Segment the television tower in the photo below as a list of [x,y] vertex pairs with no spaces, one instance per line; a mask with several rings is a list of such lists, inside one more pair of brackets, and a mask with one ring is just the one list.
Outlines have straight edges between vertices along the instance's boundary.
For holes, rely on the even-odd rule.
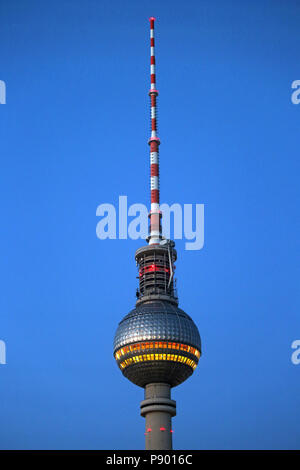
[[171,399],[171,388],[180,384],[192,374],[198,363],[201,353],[201,342],[199,332],[191,317],[178,307],[178,299],[174,281],[175,262],[177,258],[174,242],[166,239],[162,236],[159,188],[159,150],[160,140],[157,135],[157,101],[158,93],[156,86],[154,36],[154,18],[150,17],[150,70],[151,84],[149,93],[151,105],[151,136],[148,142],[150,149],[151,191],[151,202],[149,234],[147,239],[148,245],[140,248],[134,253],[139,273],[139,287],[137,291],[136,307],[119,323],[114,340],[114,356],[124,376],[135,384],[145,389],[144,399],[141,403],[141,414],[145,419],[146,450],[172,450],[172,429],[171,418],[176,415],[176,402]]

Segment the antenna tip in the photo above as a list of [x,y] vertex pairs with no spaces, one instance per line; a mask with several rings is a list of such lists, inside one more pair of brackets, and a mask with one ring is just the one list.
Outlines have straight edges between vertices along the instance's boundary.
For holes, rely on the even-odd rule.
[[149,19],[150,23],[151,21],[155,21],[157,19],[154,17],[150,17]]

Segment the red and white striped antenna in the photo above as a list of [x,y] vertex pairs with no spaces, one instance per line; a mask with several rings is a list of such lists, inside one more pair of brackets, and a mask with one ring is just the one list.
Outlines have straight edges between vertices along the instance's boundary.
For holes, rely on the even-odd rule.
[[155,58],[154,24],[156,18],[153,17],[149,18],[150,24],[150,80],[151,84],[149,93],[151,105],[151,136],[148,142],[150,146],[150,157],[151,191],[151,209],[149,215],[150,221],[149,236],[148,241],[150,245],[158,244],[162,241],[161,224],[160,200],[159,185],[159,150],[160,140],[157,135],[157,106],[156,102],[158,94],[156,87]]

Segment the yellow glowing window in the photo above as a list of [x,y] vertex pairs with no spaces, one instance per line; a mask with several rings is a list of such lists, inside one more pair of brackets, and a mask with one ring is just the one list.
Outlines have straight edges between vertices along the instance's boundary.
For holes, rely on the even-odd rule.
[[124,355],[130,352],[134,352],[142,350],[152,349],[165,348],[176,350],[180,350],[184,351],[189,352],[199,359],[201,354],[197,349],[191,346],[180,343],[163,342],[159,341],[160,342],[141,342],[120,348],[115,354],[115,359],[118,360]]
[[185,363],[192,368],[195,369],[197,365],[196,362],[184,356],[160,354],[149,354],[145,355],[141,355],[135,356],[132,358],[125,359],[122,363],[119,364],[120,368],[123,369],[133,363],[136,363],[141,361],[158,360],[168,360],[177,362]]

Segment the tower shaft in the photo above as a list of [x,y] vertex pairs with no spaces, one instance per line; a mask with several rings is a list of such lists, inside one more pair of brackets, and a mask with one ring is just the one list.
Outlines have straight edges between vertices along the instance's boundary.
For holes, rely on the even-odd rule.
[[172,432],[171,418],[176,415],[176,402],[170,398],[170,385],[165,383],[151,383],[146,385],[145,390],[145,400],[141,402],[141,414],[146,420],[145,426],[146,444],[146,450],[172,450]]

